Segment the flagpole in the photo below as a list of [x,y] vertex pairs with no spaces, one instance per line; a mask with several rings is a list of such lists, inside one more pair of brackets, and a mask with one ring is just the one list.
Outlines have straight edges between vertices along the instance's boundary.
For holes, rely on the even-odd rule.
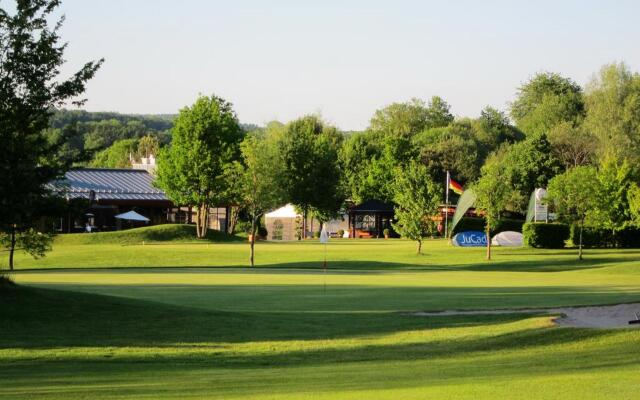
[[326,293],[326,283],[327,265],[327,244],[325,241],[324,246],[324,261],[323,265],[324,273],[323,272],[324,279],[324,283],[323,288],[324,286],[323,292]]
[[448,211],[449,193],[449,189],[450,175],[448,169],[446,174],[445,191],[445,228],[444,232],[445,238],[448,238]]

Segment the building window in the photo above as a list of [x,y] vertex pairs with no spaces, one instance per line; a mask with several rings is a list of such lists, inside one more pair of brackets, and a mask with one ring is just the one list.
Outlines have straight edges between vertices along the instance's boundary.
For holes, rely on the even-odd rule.
[[375,215],[371,214],[365,214],[363,215],[355,215],[355,228],[360,230],[367,231],[376,231],[376,222]]
[[275,240],[283,240],[283,230],[284,226],[282,221],[278,219],[276,220],[275,220],[273,224],[272,239]]

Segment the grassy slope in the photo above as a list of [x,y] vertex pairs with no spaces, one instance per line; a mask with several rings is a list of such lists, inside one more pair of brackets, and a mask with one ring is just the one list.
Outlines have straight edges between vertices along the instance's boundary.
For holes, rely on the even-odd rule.
[[198,242],[224,242],[243,241],[242,237],[228,235],[218,231],[212,230],[208,230],[206,240],[197,240],[195,236],[195,226],[191,225],[177,224],[165,224],[119,231],[94,233],[90,234],[82,233],[57,235],[55,245],[63,247],[73,245],[109,244],[128,245],[139,245],[144,242],[148,243],[171,242],[175,243]]
[[[396,311],[429,309],[546,306],[640,301],[637,251],[590,251],[588,263],[577,264],[573,252],[500,249],[493,264],[484,263],[481,250],[452,249],[440,241],[427,243],[427,256],[413,256],[413,243],[401,241],[335,241],[329,247],[330,266],[338,268],[324,275],[318,267],[323,248],[315,243],[261,244],[258,250],[261,263],[278,269],[161,269],[66,271],[38,270],[14,274],[16,281],[33,285],[3,291],[0,304],[0,398],[210,398],[381,398],[487,398],[636,398],[640,385],[639,330],[589,330],[551,327],[550,317],[530,315],[469,316],[417,318]],[[46,259],[33,262],[32,267],[55,267],[71,261],[75,267],[107,266],[122,258],[115,249],[137,249],[128,262],[137,266],[166,265],[229,265],[235,256],[240,266],[246,254],[246,244],[127,246],[112,245],[88,246],[64,243]]]

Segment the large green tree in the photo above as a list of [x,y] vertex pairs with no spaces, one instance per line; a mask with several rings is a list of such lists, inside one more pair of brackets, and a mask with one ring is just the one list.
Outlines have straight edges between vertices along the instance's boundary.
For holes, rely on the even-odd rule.
[[481,164],[481,160],[473,126],[469,120],[455,121],[448,126],[428,129],[415,136],[413,142],[418,152],[420,161],[427,166],[433,178],[438,182],[444,182],[447,170],[456,179],[464,182],[477,179]]
[[125,139],[123,140],[119,140],[115,142],[108,148],[97,153],[90,163],[90,166],[102,168],[131,168],[131,158],[136,152],[138,145],[138,139]]
[[528,135],[548,134],[550,129],[562,122],[569,122],[578,126],[584,117],[585,109],[582,88],[572,80],[555,73],[540,73],[535,75],[518,89],[516,100],[511,104],[511,115],[519,129]]
[[596,168],[592,166],[580,166],[570,169],[562,174],[556,176],[550,181],[548,186],[547,201],[554,206],[556,212],[561,219],[571,223],[578,223],[580,227],[578,249],[578,257],[581,261],[583,257],[582,246],[582,235],[586,217],[598,207],[598,195],[602,190],[597,174]]
[[138,159],[141,158],[148,158],[151,156],[157,157],[161,146],[161,144],[157,136],[153,135],[145,135],[138,141],[136,155]]
[[417,253],[421,254],[423,239],[427,236],[434,233],[436,224],[435,219],[439,211],[439,204],[442,196],[441,185],[437,185],[432,179],[426,167],[421,163],[414,161],[396,170],[394,188],[395,216],[397,220],[393,226],[402,236],[417,242]]
[[256,232],[259,219],[269,210],[275,208],[284,202],[284,191],[280,181],[282,166],[279,162],[276,143],[273,137],[257,134],[250,135],[246,137],[241,146],[242,152],[242,165],[238,164],[239,168],[236,177],[239,183],[239,195],[240,203],[245,209],[251,220],[250,237],[250,266],[254,267],[255,245]]
[[510,123],[508,116],[503,112],[489,106],[481,111],[480,117],[472,121],[474,132],[474,136],[477,143],[478,152],[483,162],[489,154],[504,143],[514,143],[524,139],[523,133]]
[[618,159],[629,158],[635,166],[640,159],[640,74],[629,71],[624,63],[605,65],[587,86],[586,93],[586,102],[587,116],[585,120],[585,128],[599,139],[598,155],[602,158],[612,155]]
[[346,196],[354,201],[359,202],[369,199],[371,195],[375,199],[378,190],[367,185],[368,170],[371,169],[363,166],[380,156],[381,150],[378,144],[368,132],[358,132],[350,135],[344,140],[339,152],[339,158],[343,172],[342,179],[342,186]]
[[[305,222],[309,212],[313,213],[322,223],[332,216],[337,214],[344,201],[344,193],[341,189],[340,182],[341,172],[338,157],[339,149],[341,145],[342,137],[335,127],[324,124],[317,116],[305,116],[287,124],[278,142],[278,149],[279,161],[283,168],[280,177],[281,186],[285,189],[287,200],[302,210]],[[306,227],[304,227],[302,236],[306,235]]]
[[161,151],[158,161],[156,184],[163,189],[174,203],[182,205],[197,206],[198,216],[196,220],[197,236],[203,238],[207,231],[209,207],[227,202],[232,184],[227,169],[240,158],[240,143],[245,136],[230,102],[213,95],[209,97],[201,95],[192,106],[183,108],[175,120],[171,145]]
[[491,260],[491,237],[490,233],[497,225],[500,218],[500,214],[507,208],[513,192],[511,187],[509,186],[507,173],[500,163],[489,163],[482,168],[482,175],[478,181],[473,184],[472,189],[476,195],[475,208],[484,215],[485,221],[485,232],[487,241],[486,250],[486,256],[487,260]]
[[412,141],[415,136],[426,129],[445,127],[452,123],[454,119],[449,106],[441,97],[434,96],[427,105],[423,100],[413,98],[410,102],[400,103],[394,103],[376,111],[370,122],[369,131],[377,136],[377,140],[383,143],[389,159],[399,162],[404,162],[411,158],[417,157],[416,150],[413,145]]
[[523,141],[502,147],[488,158],[485,164],[485,168],[490,171],[499,170],[501,178],[509,193],[506,209],[516,212],[525,212],[529,197],[536,188],[545,187],[550,179],[559,173],[561,166],[560,162],[553,155],[551,145],[545,135],[530,137]]
[[578,166],[589,165],[595,162],[598,148],[598,139],[583,126],[575,126],[568,122],[562,122],[553,127],[548,134],[554,157],[568,169]]
[[77,98],[85,91],[85,83],[92,78],[103,61],[89,62],[69,77],[62,76],[61,72],[64,62],[65,43],[61,43],[60,32],[62,20],[55,21],[53,13],[60,3],[56,0],[22,0],[15,3],[14,12],[0,7],[0,145],[3,149],[0,153],[0,230],[7,239],[2,241],[9,249],[9,266],[13,269],[13,256],[16,245],[29,252],[33,249],[33,254],[38,255],[48,246],[41,241],[46,237],[36,230],[38,221],[50,212],[52,196],[47,184],[53,180],[61,178],[69,167],[69,159],[57,157],[65,140],[64,133],[53,139],[45,135],[53,109],[67,103],[82,104],[82,99]]
[[374,115],[371,119],[369,129],[374,132],[380,133],[384,136],[392,136],[396,137],[409,138],[425,129],[428,122],[428,115],[426,105],[421,99],[413,99],[404,103],[393,103],[381,109],[375,111]]
[[633,223],[638,227],[640,224],[640,185],[633,183],[629,188],[628,194],[627,194],[629,203],[630,215],[631,213]]
[[631,223],[632,217],[632,213],[630,209],[629,192],[633,185],[631,165],[626,160],[622,161],[618,161],[614,157],[610,156],[603,160],[598,167],[596,176],[598,181],[592,194],[596,197],[593,208],[587,217],[587,224],[609,230],[615,238],[616,232],[626,227]]

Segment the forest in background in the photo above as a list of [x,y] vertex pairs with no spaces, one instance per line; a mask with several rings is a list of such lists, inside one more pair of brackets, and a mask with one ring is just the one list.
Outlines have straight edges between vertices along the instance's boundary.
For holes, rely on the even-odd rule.
[[[171,129],[177,114],[125,114],[114,112],[91,112],[83,110],[60,109],[55,111],[50,121],[50,128],[47,132],[49,139],[53,141],[65,134],[67,138],[61,152],[64,157],[74,160],[75,166],[81,166],[103,168],[130,168],[130,156],[139,161],[141,157],[147,157],[151,154],[157,157],[159,148],[171,143]],[[247,131],[256,130],[258,126],[251,124],[240,124]]]

